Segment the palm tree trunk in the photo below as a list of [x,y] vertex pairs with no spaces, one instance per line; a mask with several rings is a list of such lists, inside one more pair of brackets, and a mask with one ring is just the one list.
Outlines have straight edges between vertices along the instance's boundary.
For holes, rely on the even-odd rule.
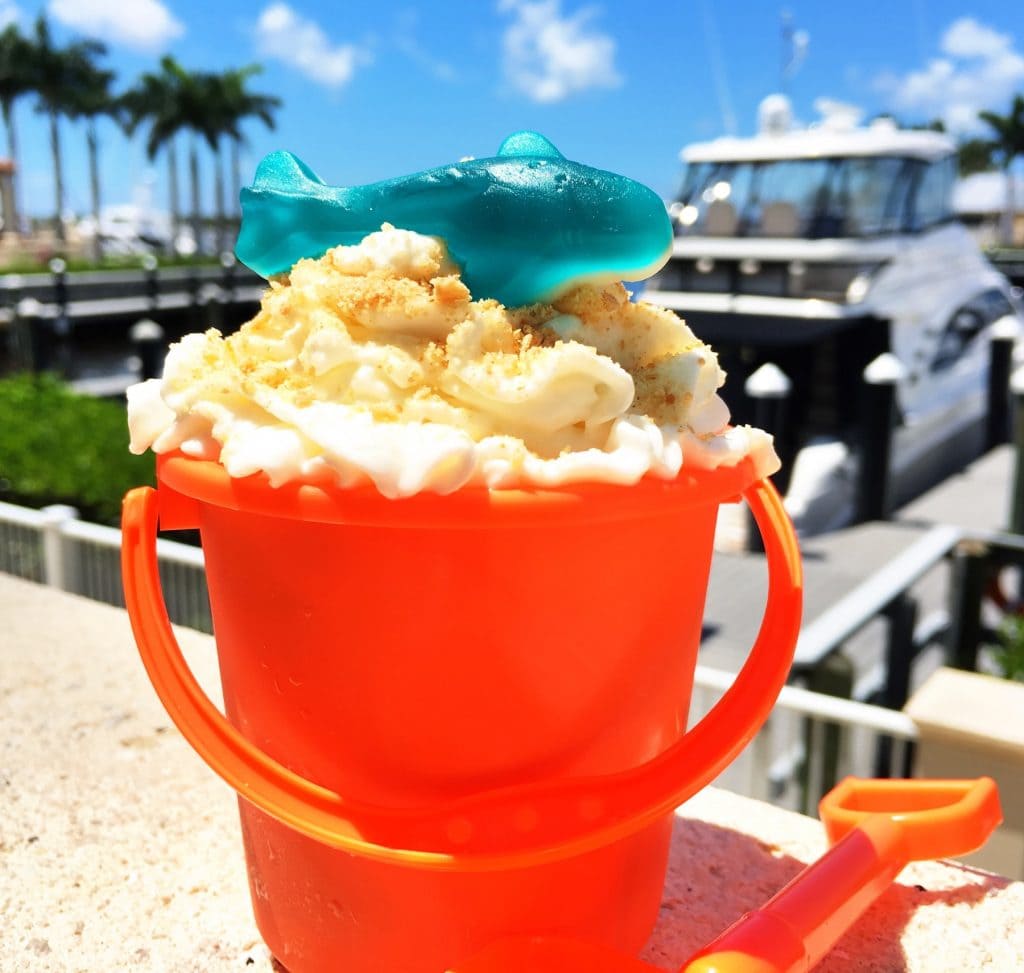
[[241,205],[240,201],[241,179],[241,168],[240,149],[242,141],[240,137],[230,137],[231,151],[231,202],[229,218],[230,228],[230,245],[233,250],[241,227]]
[[232,199],[233,203],[232,208],[232,216],[238,216],[240,212],[241,165],[240,154],[240,150],[241,140],[238,138],[231,138],[231,145]]
[[49,113],[51,149],[55,180],[55,214],[56,224],[55,229],[56,239],[63,249],[66,240],[63,222],[63,214],[64,192],[62,159],[57,112],[51,109]]
[[191,189],[191,201],[192,205],[191,224],[196,247],[196,253],[201,253],[201,223],[199,181],[199,168],[196,142],[194,136],[190,142],[189,150],[190,154],[189,160]]
[[215,173],[215,200],[217,229],[216,234],[216,244],[218,255],[225,250],[226,242],[226,224],[223,171],[223,158],[219,142],[213,154]]
[[1012,170],[1013,157],[1008,153],[1003,169],[1005,184],[1005,205],[1000,221],[1000,241],[1003,246],[1012,247],[1014,243],[1015,203],[1014,178]]
[[172,139],[167,146],[169,193],[170,225],[170,232],[169,249],[171,253],[175,253],[181,218],[180,209],[176,146]]
[[91,193],[92,211],[95,229],[92,246],[92,258],[97,264],[101,261],[103,254],[103,249],[100,231],[100,217],[101,203],[100,182],[98,158],[98,141],[95,120],[90,118],[87,122],[86,135],[89,160],[90,189]]
[[18,156],[17,141],[13,112],[13,99],[4,99],[1,106],[7,136],[8,156],[13,168],[9,193],[10,212],[4,212],[4,229],[20,234],[20,213],[21,209],[18,190],[20,174],[18,170],[17,161]]

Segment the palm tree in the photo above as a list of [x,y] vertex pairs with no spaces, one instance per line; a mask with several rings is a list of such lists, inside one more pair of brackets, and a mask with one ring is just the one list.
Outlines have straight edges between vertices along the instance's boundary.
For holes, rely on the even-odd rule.
[[[192,211],[191,218],[193,233],[197,246],[200,247],[201,233],[200,183],[199,176],[198,143],[200,138],[205,140],[211,151],[216,154],[219,128],[218,121],[220,112],[216,87],[212,75],[206,72],[189,72],[170,58],[165,57],[177,75],[178,82],[177,93],[181,126],[190,132],[189,149],[189,161]],[[217,189],[222,195],[222,184]]]
[[223,252],[225,244],[225,209],[223,171],[221,151],[221,136],[229,132],[233,124],[228,103],[229,95],[226,80],[226,74],[207,73],[200,74],[197,80],[203,92],[203,100],[206,110],[201,122],[202,133],[211,149],[214,166],[214,187],[216,222],[216,247],[218,252]]
[[1018,93],[1014,97],[1010,111],[1004,116],[993,112],[985,111],[979,112],[979,119],[985,122],[995,132],[994,147],[1000,156],[1006,184],[1006,204],[1001,223],[1001,239],[1004,244],[1012,245],[1015,207],[1012,167],[1016,158],[1024,153],[1024,95]]
[[131,136],[144,121],[149,126],[146,144],[147,157],[152,161],[162,149],[167,152],[171,241],[176,240],[181,220],[177,157],[176,137],[184,126],[179,107],[179,78],[172,58],[166,57],[161,60],[160,73],[147,72],[141,75],[135,86],[121,94],[118,105],[123,113],[126,132]]
[[957,160],[958,173],[962,177],[991,170],[994,166],[993,159],[994,144],[989,140],[981,138],[971,138],[963,141],[958,145]]
[[223,76],[223,86],[231,122],[227,134],[231,142],[232,189],[234,206],[238,207],[241,181],[240,149],[245,140],[241,130],[242,123],[253,118],[262,121],[267,128],[273,130],[275,126],[274,112],[281,107],[282,101],[276,96],[251,92],[245,87],[250,78],[262,72],[262,65],[251,64],[243,68],[228,70]]
[[35,68],[32,43],[23,36],[16,24],[9,24],[0,35],[0,104],[7,136],[8,156],[14,167],[13,186],[11,197],[12,213],[5,214],[7,224],[17,233],[19,226],[19,202],[17,188],[18,171],[17,166],[18,153],[16,132],[13,113],[14,104],[18,98],[34,90],[35,80]]
[[111,85],[115,77],[114,72],[99,67],[91,57],[83,57],[79,55],[73,58],[70,67],[73,84],[68,94],[67,110],[70,117],[84,119],[86,124],[86,136],[89,161],[91,199],[95,230],[93,241],[93,258],[98,262],[102,256],[102,242],[100,236],[100,219],[101,199],[99,169],[99,144],[96,124],[98,117],[105,115],[120,120],[121,112],[118,101],[111,92]]
[[218,99],[211,75],[205,72],[189,72],[170,56],[165,56],[161,62],[162,69],[173,81],[174,112],[177,128],[187,130],[190,134],[189,149],[189,161],[191,192],[191,221],[194,238],[198,248],[201,238],[200,183],[199,179],[198,140],[203,138],[214,153],[217,148],[217,119],[219,114]]
[[63,245],[65,241],[63,218],[64,194],[63,169],[59,125],[60,116],[69,113],[75,84],[75,77],[82,64],[106,54],[106,46],[99,41],[91,40],[77,41],[65,47],[57,47],[52,39],[45,15],[40,15],[35,24],[34,48],[33,55],[36,72],[34,89],[38,97],[37,109],[49,117],[51,151],[55,177],[55,230],[58,243]]
[[201,222],[197,138],[205,138],[212,150],[216,148],[211,120],[215,107],[207,74],[188,71],[168,54],[161,59],[159,74],[144,74],[135,88],[122,95],[120,102],[126,114],[126,125],[130,134],[142,121],[148,121],[147,153],[151,160],[162,147],[168,146],[171,171],[171,200],[172,222],[176,228],[179,221],[176,154],[174,150],[174,137],[184,130],[190,132],[189,159],[191,190],[191,222],[195,240],[198,246],[201,236]]
[[277,97],[246,91],[246,80],[263,69],[258,65],[249,65],[239,69],[231,69],[220,74],[203,76],[202,83],[206,85],[208,112],[205,123],[205,137],[214,149],[215,159],[215,192],[218,232],[218,248],[223,249],[226,224],[223,171],[222,139],[229,138],[232,148],[232,186],[236,207],[240,188],[239,146],[243,139],[241,123],[249,117],[258,117],[270,128],[274,127],[273,111],[282,104]]

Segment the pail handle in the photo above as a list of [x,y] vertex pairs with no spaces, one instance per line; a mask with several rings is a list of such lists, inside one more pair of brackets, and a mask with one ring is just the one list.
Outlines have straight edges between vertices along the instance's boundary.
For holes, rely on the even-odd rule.
[[532,866],[588,852],[633,833],[664,816],[713,779],[741,751],[765,721],[787,677],[799,628],[802,604],[801,566],[796,536],[773,485],[762,479],[743,491],[764,540],[769,575],[766,611],[754,647],[732,686],[697,725],[657,757],[631,770],[599,776],[537,782],[488,792],[426,808],[389,809],[347,799],[292,772],[248,741],[209,700],[189,669],[171,629],[160,586],[156,548],[159,493],[148,486],[131,490],[123,507],[122,566],[126,603],[136,641],[150,680],[173,722],[208,765],[249,802],[292,828],[323,843],[362,856],[433,870],[476,871]]

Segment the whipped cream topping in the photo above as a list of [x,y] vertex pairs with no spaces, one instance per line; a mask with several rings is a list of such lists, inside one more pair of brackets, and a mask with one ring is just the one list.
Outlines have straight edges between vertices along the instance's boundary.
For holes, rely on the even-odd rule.
[[388,498],[428,491],[447,493],[469,484],[497,489],[594,481],[630,484],[647,475],[672,479],[684,463],[716,468],[753,455],[759,475],[770,475],[779,465],[768,434],[750,427],[730,427],[728,410],[717,392],[725,378],[714,354],[670,311],[631,301],[621,284],[581,286],[549,303],[509,309],[492,300],[473,300],[440,240],[386,225],[357,245],[336,247],[319,259],[298,261],[287,278],[272,281],[256,317],[228,338],[215,331],[187,335],[170,349],[162,377],[135,385],[127,393],[132,452],[180,450],[190,456],[219,460],[234,478],[264,471],[274,486],[293,480],[351,486],[371,481]]

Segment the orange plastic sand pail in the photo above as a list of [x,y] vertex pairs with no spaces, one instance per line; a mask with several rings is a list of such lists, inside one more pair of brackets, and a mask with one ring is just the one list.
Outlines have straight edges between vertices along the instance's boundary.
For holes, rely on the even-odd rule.
[[[270,950],[293,973],[441,973],[497,938],[526,934],[568,936],[637,952],[657,918],[675,807],[719,773],[761,726],[786,678],[799,626],[801,593],[799,553],[792,528],[770,483],[757,480],[749,460],[727,470],[682,472],[676,480],[501,491],[474,489],[388,501],[373,488],[333,489],[294,484],[272,489],[262,474],[233,481],[217,463],[172,454],[158,458],[158,490],[134,489],[124,502],[123,569],[127,605],[143,662],[171,718],[208,764],[237,790],[255,917]],[[755,648],[732,688],[697,726],[685,733],[719,503],[745,496],[762,531],[769,570],[768,605]],[[173,637],[160,591],[156,557],[157,520],[162,529],[200,527],[225,701],[226,720],[196,684]]]

